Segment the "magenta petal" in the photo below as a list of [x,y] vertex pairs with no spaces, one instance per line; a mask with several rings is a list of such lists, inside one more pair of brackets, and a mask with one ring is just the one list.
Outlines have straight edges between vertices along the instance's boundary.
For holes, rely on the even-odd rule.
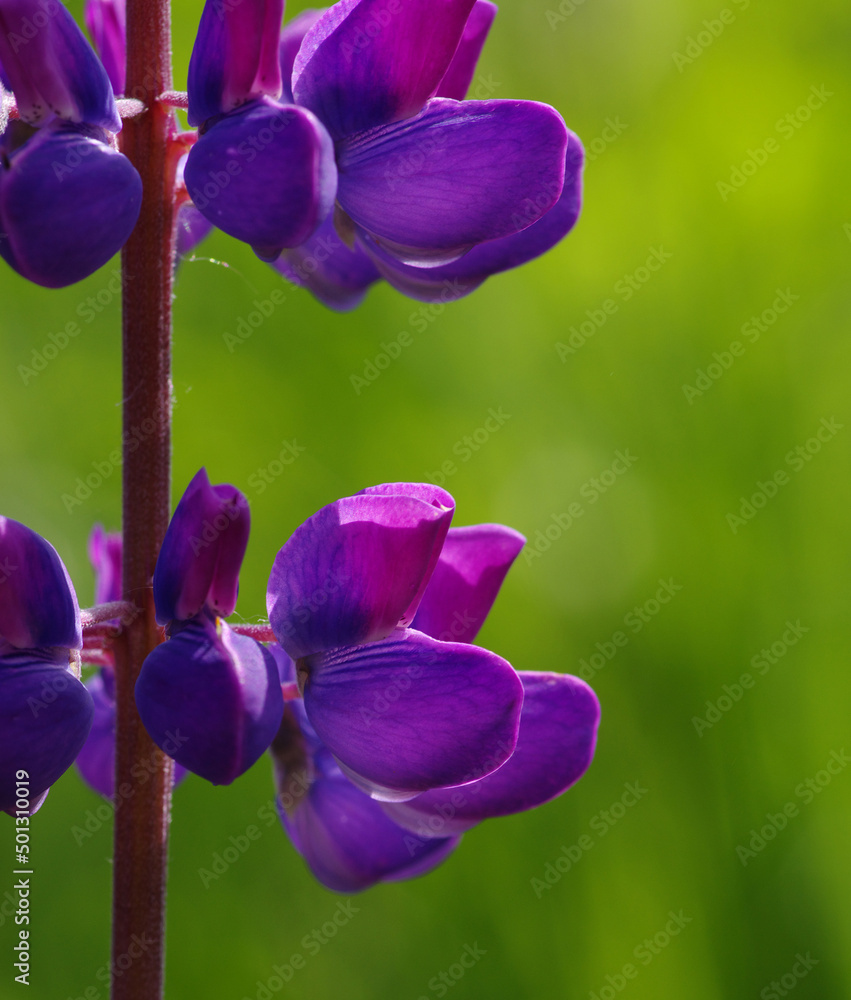
[[510,528],[496,523],[450,529],[439,558],[411,627],[443,641],[473,642],[495,600],[507,572],[525,543],[525,537]]
[[225,624],[196,619],[151,652],[145,660],[134,692],[141,720],[154,742],[178,763],[215,784],[229,784],[247,770],[267,749],[280,725],[284,708],[276,662],[266,648],[248,637],[237,634]]
[[106,533],[101,524],[96,524],[91,531],[88,542],[88,554],[95,573],[95,603],[99,604],[122,600],[122,537],[120,533]]
[[0,516],[0,639],[19,649],[53,647],[78,649],[82,647],[82,638],[79,607],[73,586],[63,563],[53,546],[38,534],[19,522]]
[[239,571],[247,545],[250,527],[250,513],[246,497],[231,484],[211,485],[204,467],[191,480],[170,521],[156,565],[153,583],[158,622],[164,625],[173,620],[189,620],[206,608],[208,612],[226,617],[233,612],[237,601]]
[[538,806],[561,794],[585,773],[593,757],[600,714],[598,699],[585,682],[573,676],[548,673],[520,672],[525,694],[516,749],[510,759],[497,771],[470,784],[433,790],[406,802],[385,804],[384,808],[394,820],[421,836],[445,836],[462,832],[484,819],[511,814]]
[[524,691],[516,673],[505,660],[481,648],[465,644],[441,643],[413,630],[400,630],[386,640],[309,657],[304,663],[304,703],[311,725],[348,775],[373,792],[374,797],[408,796],[431,788],[470,781],[499,767],[513,752]]
[[538,216],[529,216],[529,205],[535,205],[539,215],[555,205],[563,189],[568,134],[562,118],[548,105],[525,101],[456,101],[436,97],[414,118],[355,136],[339,144],[339,204],[353,220],[403,263],[445,264],[483,241],[499,239],[527,228]]
[[282,101],[293,102],[292,85],[293,68],[300,47],[307,32],[324,13],[324,9],[308,9],[303,11],[285,25],[281,32],[279,48],[279,58],[282,80]]
[[232,236],[252,245],[272,260],[283,248],[294,248],[308,239],[333,206],[338,181],[331,140],[324,128],[309,111],[290,105],[281,105],[266,99],[249,103],[214,122],[192,147],[185,168],[185,184],[194,204],[211,223]]
[[551,249],[574,227],[580,213],[582,198],[582,173],[584,154],[580,140],[572,132],[568,132],[569,141],[566,156],[565,182],[560,198],[552,208],[542,213],[538,205],[530,201],[524,214],[533,223],[518,233],[477,245],[459,259],[443,266],[433,268],[406,266],[368,239],[363,244],[384,278],[397,290],[415,299],[428,302],[446,302],[462,297],[479,287],[489,276],[521,265]]
[[281,74],[278,52],[279,38],[285,0],[206,0],[190,62],[188,74],[189,124],[197,127],[210,118],[230,111],[256,98],[265,97],[278,98],[281,94]]
[[0,58],[11,83],[21,117],[31,125],[42,125],[54,117],[77,123],[84,123],[117,132],[121,126],[111,85],[105,69],[70,13],[58,0],[4,0],[0,6]]
[[416,115],[435,92],[455,53],[474,0],[340,0],[323,14],[306,35],[295,62],[292,87],[296,102],[312,110],[323,122],[335,139]]
[[87,0],[84,11],[86,25],[93,40],[95,48],[105,68],[115,94],[122,94],[125,88],[126,74],[126,0]]
[[453,58],[439,85],[436,96],[463,100],[473,78],[478,60],[492,24],[497,13],[497,6],[489,0],[477,0],[465,25],[461,40]]
[[409,623],[439,554],[452,514],[452,508],[410,495],[359,495],[327,505],[301,525],[277,554],[270,577],[267,596],[270,624],[280,644],[293,659],[342,646],[370,642],[387,636],[401,623]]

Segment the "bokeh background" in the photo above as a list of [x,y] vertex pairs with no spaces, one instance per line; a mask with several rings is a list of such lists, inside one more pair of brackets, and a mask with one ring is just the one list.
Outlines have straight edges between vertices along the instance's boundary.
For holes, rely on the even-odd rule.
[[[335,936],[309,947],[302,942],[334,917],[341,899],[315,883],[267,810],[273,791],[265,757],[233,787],[214,788],[192,777],[174,795],[166,983],[170,998],[412,1000],[445,996],[522,1000],[727,999],[851,997],[849,803],[851,792],[848,667],[851,205],[848,200],[851,12],[843,1],[731,0],[727,6],[691,0],[508,0],[502,6],[475,81],[495,97],[539,99],[556,105],[590,150],[583,218],[564,244],[519,272],[495,277],[469,299],[429,313],[386,287],[376,287],[353,315],[333,315],[284,281],[240,244],[217,233],[180,266],[175,298],[174,500],[200,465],[248,493],[254,522],[238,608],[240,620],[260,621],[271,560],[294,528],[321,505],[380,481],[431,479],[449,460],[458,524],[501,521],[522,530],[540,555],[518,560],[478,641],[522,667],[590,675],[603,709],[596,760],[575,789],[533,813],[484,824],[437,871],[418,881],[375,888],[351,900]],[[50,538],[70,569],[83,605],[93,598],[85,543],[93,522],[119,528],[120,469],[70,512],[62,498],[115,448],[120,433],[119,302],[108,290],[117,261],[77,287],[43,291],[0,268],[0,509]],[[52,1000],[106,997],[112,852],[110,811],[69,771],[33,823],[33,976],[29,995]],[[106,304],[46,369],[26,383],[18,370],[97,293]],[[200,5],[178,0],[175,11],[176,84],[182,87]],[[351,379],[404,329],[414,341],[378,379],[356,393]],[[276,289],[287,298],[250,337],[230,351],[224,336]],[[215,880],[201,874],[254,824],[262,834]],[[465,458],[463,439],[483,428],[491,409],[508,416]],[[282,991],[273,976],[298,952],[306,961]],[[278,454],[293,440],[304,450],[280,472]],[[552,527],[573,502],[584,512],[569,528]],[[19,991],[7,956],[0,997]],[[11,890],[11,827],[0,880]],[[624,474],[608,473],[619,451],[632,457]],[[464,949],[478,959],[456,979]],[[781,469],[781,487],[762,487]]]

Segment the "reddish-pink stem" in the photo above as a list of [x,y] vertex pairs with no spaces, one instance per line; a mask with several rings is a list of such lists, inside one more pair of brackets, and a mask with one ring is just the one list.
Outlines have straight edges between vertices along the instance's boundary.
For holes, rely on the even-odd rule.
[[140,721],[134,699],[134,686],[145,657],[162,639],[155,620],[152,587],[153,569],[169,518],[171,423],[170,380],[172,275],[174,255],[174,158],[168,147],[174,128],[171,111],[157,102],[158,95],[171,88],[170,47],[170,14],[168,0],[127,0],[127,97],[141,101],[147,111],[124,121],[120,146],[139,172],[143,183],[143,201],[139,220],[122,253],[123,298],[123,595],[139,612],[115,640],[117,721],[112,973],[111,1000],[162,1000],[163,988],[167,844],[173,764],[152,742]]

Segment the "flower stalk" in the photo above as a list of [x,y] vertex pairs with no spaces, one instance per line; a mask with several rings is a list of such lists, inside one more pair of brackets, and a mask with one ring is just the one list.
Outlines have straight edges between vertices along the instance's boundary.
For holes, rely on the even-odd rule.
[[[117,722],[112,968],[112,1000],[160,1000],[163,994],[166,871],[173,762],[155,746],[141,724],[134,700],[135,683],[145,657],[163,638],[155,620],[152,586],[153,569],[169,521],[171,428],[171,307],[174,249],[174,157],[169,149],[174,127],[171,111],[157,97],[171,88],[170,45],[170,13],[168,0],[127,0],[127,96],[142,102],[147,111],[124,122],[120,147],[139,172],[144,185],[140,219],[122,252],[123,350],[123,597],[140,610],[115,642]],[[122,974],[129,956],[135,956],[134,938],[149,945],[133,962],[132,975]],[[151,775],[143,782],[133,775]]]

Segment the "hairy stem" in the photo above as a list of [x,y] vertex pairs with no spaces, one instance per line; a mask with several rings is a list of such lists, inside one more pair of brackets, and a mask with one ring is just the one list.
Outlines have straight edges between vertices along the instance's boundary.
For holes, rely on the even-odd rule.
[[120,146],[142,176],[144,194],[139,222],[122,252],[123,302],[123,597],[139,610],[115,641],[117,717],[112,974],[112,1000],[162,1000],[163,990],[167,845],[173,764],[153,743],[142,726],[135,706],[134,688],[143,660],[163,638],[155,620],[151,582],[156,558],[168,523],[170,494],[171,398],[170,370],[172,277],[174,254],[174,159],[168,148],[174,125],[170,109],[158,103],[157,96],[171,88],[170,47],[170,15],[168,0],[127,0],[127,97],[141,101],[147,110],[125,121]]

